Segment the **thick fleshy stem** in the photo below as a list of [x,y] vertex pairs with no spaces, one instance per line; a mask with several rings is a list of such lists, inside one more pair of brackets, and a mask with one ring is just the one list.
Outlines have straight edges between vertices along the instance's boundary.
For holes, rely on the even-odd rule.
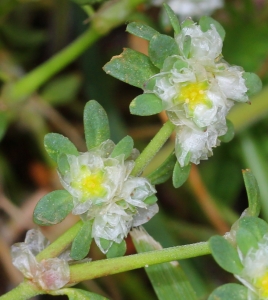
[[116,1],[107,5],[103,5],[97,13],[93,16],[92,20],[91,27],[71,44],[47,61],[26,75],[12,86],[10,92],[7,96],[9,101],[14,103],[22,101],[28,96],[35,91],[50,78],[61,70],[78,57],[90,46],[101,37],[105,35],[114,28],[126,21],[128,17],[135,8],[138,5],[144,2],[144,0],[123,0],[121,1]]
[[1,300],[22,300],[29,299],[37,295],[44,294],[44,291],[41,290],[36,287],[31,281],[26,280],[20,284],[15,288],[10,291],[4,295],[0,297]]
[[142,152],[135,162],[135,166],[133,170],[132,171],[131,175],[135,176],[139,176],[143,171],[145,168],[165,143],[175,129],[175,125],[173,124],[169,121],[167,121],[146,147]]
[[57,257],[60,254],[69,246],[77,234],[81,227],[82,227],[83,223],[82,221],[79,221],[69,229],[62,235],[46,248],[36,256],[37,261],[41,261],[44,259]]
[[69,284],[74,284],[84,280],[88,280],[100,277],[114,274],[131,270],[140,268],[151,265],[156,264],[195,257],[210,254],[211,252],[209,248],[208,241],[199,243],[188,245],[173,247],[160,250],[151,251],[117,258],[107,259],[91,262],[79,264],[74,265],[70,266],[71,278]]

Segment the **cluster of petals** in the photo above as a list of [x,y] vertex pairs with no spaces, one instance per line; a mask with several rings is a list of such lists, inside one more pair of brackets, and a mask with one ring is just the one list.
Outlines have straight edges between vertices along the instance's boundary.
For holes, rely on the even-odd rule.
[[160,0],[152,0],[152,4],[158,6],[162,5],[164,1],[165,2],[169,3],[168,4],[177,15],[183,20],[188,17],[196,17],[196,18],[200,17],[204,15],[211,15],[215,10],[220,8],[223,7],[223,0],[170,0],[166,1]]
[[68,253],[63,254],[58,258],[51,258],[43,260],[39,262],[36,259],[36,255],[43,250],[49,245],[49,241],[45,238],[39,230],[35,229],[30,229],[26,235],[25,242],[19,243],[14,244],[11,248],[11,253],[13,265],[19,270],[21,271],[25,278],[31,280],[39,286],[42,290],[56,290],[61,288],[69,282],[70,278],[70,273],[69,266],[67,261],[70,260]]
[[111,246],[113,242],[119,243],[126,237],[131,228],[145,223],[150,219],[158,212],[158,208],[157,204],[146,204],[143,200],[155,194],[156,190],[146,178],[138,177],[134,177],[130,175],[135,163],[134,160],[139,153],[135,148],[130,156],[126,161],[123,154],[116,157],[110,157],[115,145],[111,140],[106,140],[100,146],[78,156],[68,155],[68,160],[70,167],[70,172],[63,175],[59,174],[62,184],[67,191],[72,195],[74,207],[72,213],[81,217],[84,221],[89,220],[93,220],[92,233],[92,237],[103,252],[107,252],[109,248],[103,249],[100,242],[102,238],[109,241]]
[[[164,108],[167,112],[169,119],[177,126],[176,145],[176,155],[181,166],[185,165],[190,161],[196,164],[212,155],[212,148],[220,144],[218,137],[224,135],[227,131],[226,120],[226,116],[235,102],[248,102],[247,89],[243,75],[244,70],[240,67],[236,66],[230,66],[227,62],[222,59],[221,54],[223,42],[214,25],[211,25],[210,29],[205,32],[202,31],[200,25],[194,24],[183,28],[180,34],[175,37],[181,55],[167,57],[162,68],[159,73],[152,78],[155,82],[153,92],[162,100]],[[190,37],[191,43],[188,56],[184,55],[184,47],[186,39]]]
[[236,278],[245,285],[248,289],[248,300],[268,300],[268,234],[266,234],[258,244],[258,249],[251,248],[245,256],[244,256],[239,252],[241,262],[244,267],[243,271],[241,275],[235,275]]

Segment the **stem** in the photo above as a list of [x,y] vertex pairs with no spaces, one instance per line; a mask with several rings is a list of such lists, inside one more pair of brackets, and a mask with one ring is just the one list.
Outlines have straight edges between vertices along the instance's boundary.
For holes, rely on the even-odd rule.
[[36,68],[32,71],[26,75],[13,86],[13,90],[11,96],[13,101],[16,102],[21,100],[25,97],[32,93],[37,89],[50,78],[74,60],[79,56],[92,44],[101,36],[97,31],[92,28],[90,28],[76,40],[71,44],[43,64]]
[[93,15],[91,28],[89,29],[71,44],[43,64],[33,70],[12,86],[12,91],[10,91],[10,101],[17,102],[23,101],[25,98],[36,90],[50,78],[65,67],[79,56],[91,45],[102,36],[103,36],[110,32],[112,29],[126,21],[128,17],[136,6],[144,2],[144,0],[122,0],[120,1],[110,1],[104,4],[94,16]]
[[107,259],[91,262],[73,265],[70,266],[71,276],[69,284],[74,284],[84,280],[89,280],[100,277],[119,273],[151,265],[194,257],[199,256],[210,254],[211,252],[209,248],[208,242],[203,242],[194,244],[174,247],[137,254],[117,258]]
[[4,295],[0,297],[1,300],[22,300],[29,299],[37,295],[44,294],[44,291],[43,291],[39,289],[30,281],[25,281],[23,282],[15,288],[10,291]]
[[60,254],[64,251],[73,240],[84,223],[82,221],[78,221],[77,223],[68,230],[56,240],[41,252],[36,256],[37,261],[39,261],[39,262],[44,259],[57,257]]
[[132,171],[131,175],[136,176],[141,174],[144,169],[149,163],[171,135],[175,127],[176,126],[169,121],[167,121],[146,147],[142,152],[135,162],[135,166],[133,170]]

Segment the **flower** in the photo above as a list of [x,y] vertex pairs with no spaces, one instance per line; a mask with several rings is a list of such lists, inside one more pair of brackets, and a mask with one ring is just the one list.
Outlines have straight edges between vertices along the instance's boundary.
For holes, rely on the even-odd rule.
[[[140,225],[146,222],[158,212],[158,208],[157,204],[149,204],[145,201],[156,193],[155,189],[146,178],[134,177],[129,175],[135,164],[134,160],[138,152],[135,148],[130,158],[126,160],[123,154],[113,158],[111,155],[115,145],[111,140],[107,140],[97,147],[85,153],[81,153],[79,156],[71,155],[67,155],[70,171],[63,175],[59,173],[62,184],[67,191],[72,195],[74,207],[72,213],[79,216],[84,220],[93,220],[92,229],[92,236],[100,249],[106,253],[113,242],[120,243],[127,235],[131,227]],[[108,247],[103,248],[101,244],[101,238],[109,241]]]
[[[180,54],[167,57],[160,72],[149,79],[145,92],[152,92],[162,100],[164,108],[171,122],[177,126],[176,133],[176,143],[175,152],[179,162],[182,167],[191,162],[198,164],[201,159],[206,159],[212,155],[212,148],[218,146],[221,141],[217,138],[227,133],[226,117],[232,106],[237,102],[247,102],[248,100],[246,83],[243,77],[244,70],[240,67],[236,66],[230,66],[227,62],[222,59],[221,54],[223,42],[214,25],[210,24],[210,28],[206,32],[202,31],[201,26],[196,24],[192,24],[183,28],[181,32],[175,38]],[[190,39],[190,44],[187,52],[185,48],[186,39]],[[152,87],[151,82],[154,83]]]
[[11,253],[13,265],[22,272],[25,277],[35,282],[38,286],[44,290],[55,290],[59,289],[68,283],[70,279],[70,272],[68,262],[65,260],[70,260],[70,258],[65,259],[63,258],[51,258],[43,260],[39,262],[37,261],[35,256],[49,245],[49,241],[45,238],[39,230],[33,229],[28,231],[26,235],[25,242],[19,243],[14,244],[11,248]]
[[[182,19],[184,19],[188,17],[200,17],[203,15],[210,15],[217,9],[223,7],[223,0],[170,0],[166,2],[169,4],[169,5],[178,16]],[[152,0],[152,4],[158,6],[162,5],[164,1],[162,0]]]
[[249,290],[248,295],[249,293],[249,299],[254,299],[267,300],[268,298],[268,238],[268,234],[265,234],[261,241],[258,244],[258,248],[251,248],[244,257],[239,251],[241,261],[244,267],[241,275],[235,275],[236,278],[246,286]]

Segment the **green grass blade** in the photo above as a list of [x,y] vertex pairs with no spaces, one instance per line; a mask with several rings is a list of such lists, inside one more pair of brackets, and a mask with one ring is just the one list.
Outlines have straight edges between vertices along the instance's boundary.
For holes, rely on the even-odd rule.
[[[165,263],[146,267],[145,270],[151,282],[159,300],[171,300],[178,299],[189,300],[193,300],[197,299],[195,293],[190,284],[184,272],[180,266],[178,262],[173,262],[169,263]],[[144,229],[139,230],[135,228],[131,233],[132,239],[136,248],[138,252],[145,252],[160,249],[162,248],[160,244],[155,241]]]

